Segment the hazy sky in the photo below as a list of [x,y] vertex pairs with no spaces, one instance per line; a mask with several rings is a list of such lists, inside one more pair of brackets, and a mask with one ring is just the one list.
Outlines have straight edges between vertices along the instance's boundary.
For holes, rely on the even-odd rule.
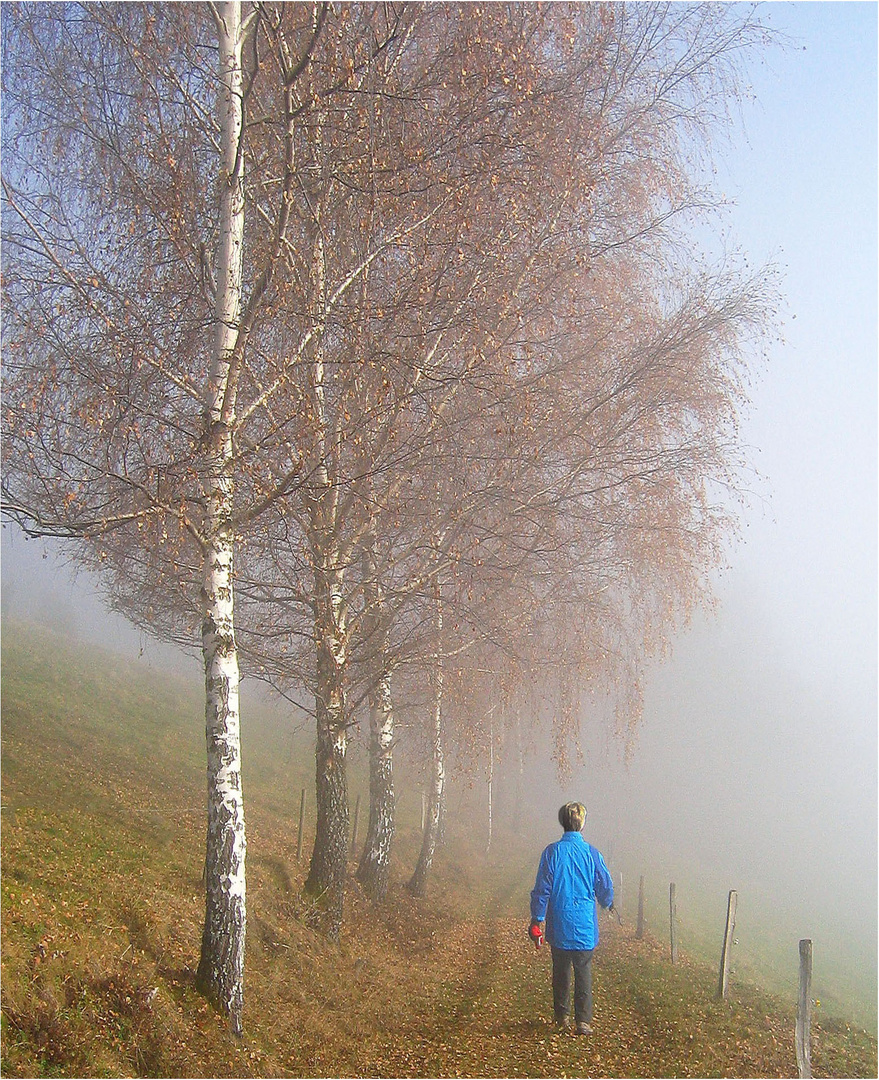
[[[613,750],[595,754],[577,790],[594,803],[590,817],[597,831],[631,860],[649,847],[671,876],[695,854],[709,875],[743,890],[741,904],[773,898],[795,914],[796,933],[815,937],[816,971],[842,936],[858,936],[867,967],[875,972],[877,830],[877,7],[876,3],[770,3],[763,15],[794,40],[750,72],[754,101],[744,108],[745,136],[737,138],[720,176],[728,196],[735,201],[730,229],[755,266],[772,259],[781,267],[786,314],[782,341],[772,347],[745,430],[770,501],[757,500],[747,516],[743,542],[731,555],[731,569],[719,583],[720,611],[715,619],[699,619],[651,679],[636,757],[627,772],[612,766]],[[792,939],[792,973],[795,977],[796,940]]]
[[750,141],[730,161],[730,194],[738,201],[732,224],[754,261],[776,256],[782,268],[789,315],[783,344],[773,350],[748,431],[772,493],[771,517],[752,516],[748,542],[736,562],[743,575],[758,579],[762,602],[771,610],[776,629],[805,667],[840,679],[875,704],[876,651],[877,349],[877,71],[877,4],[840,3],[769,4],[769,19],[801,43],[755,75],[755,101],[744,117]]
[[[770,500],[758,500],[748,515],[743,544],[731,555],[731,569],[719,583],[720,611],[714,620],[699,619],[650,682],[638,752],[628,772],[591,763],[575,794],[584,794],[596,827],[620,846],[626,837],[700,858],[734,878],[755,879],[821,911],[838,910],[840,930],[860,929],[875,955],[876,914],[877,606],[877,5],[873,3],[768,3],[763,15],[793,40],[750,71],[754,100],[743,107],[745,135],[736,138],[720,177],[731,200],[730,232],[756,266],[773,259],[782,269],[786,311],[783,341],[772,346],[745,431]],[[3,532],[3,590],[7,599],[54,577],[48,562],[25,582],[17,555],[23,545]]]

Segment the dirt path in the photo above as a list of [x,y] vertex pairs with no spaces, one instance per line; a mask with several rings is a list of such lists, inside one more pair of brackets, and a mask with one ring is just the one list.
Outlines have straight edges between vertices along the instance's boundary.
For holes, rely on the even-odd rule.
[[557,1032],[552,1022],[549,949],[537,952],[526,942],[522,920],[508,918],[481,922],[474,936],[449,941],[440,958],[445,971],[426,973],[424,1000],[414,1003],[390,1040],[364,1047],[362,1076],[518,1077],[797,1076],[790,1030],[781,1022],[714,1001],[712,981],[700,967],[662,965],[658,947],[647,941],[636,942],[628,930],[605,925],[595,963],[595,1035],[587,1038]]

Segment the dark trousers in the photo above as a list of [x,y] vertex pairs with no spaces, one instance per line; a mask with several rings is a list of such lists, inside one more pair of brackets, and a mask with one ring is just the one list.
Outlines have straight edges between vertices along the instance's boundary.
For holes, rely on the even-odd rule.
[[574,989],[574,1023],[591,1023],[593,1011],[592,976],[592,963],[593,950],[565,950],[551,946],[553,972],[552,977],[553,999],[555,1019],[559,1021],[570,1014],[572,973]]

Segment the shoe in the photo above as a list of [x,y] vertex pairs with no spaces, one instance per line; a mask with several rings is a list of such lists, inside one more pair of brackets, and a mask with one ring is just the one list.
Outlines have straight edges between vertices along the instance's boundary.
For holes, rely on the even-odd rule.
[[576,1034],[587,1036],[593,1034],[593,1028],[588,1023],[582,1022],[578,1022],[576,1025]]
[[571,1025],[570,1017],[566,1014],[564,1015],[555,1017],[555,1024],[558,1029],[563,1030],[568,1030]]

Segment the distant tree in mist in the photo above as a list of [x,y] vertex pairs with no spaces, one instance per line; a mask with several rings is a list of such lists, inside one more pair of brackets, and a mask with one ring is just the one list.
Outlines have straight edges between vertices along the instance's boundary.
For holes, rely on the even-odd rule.
[[701,598],[734,519],[720,492],[737,487],[743,461],[735,426],[746,397],[749,348],[770,312],[766,277],[703,268],[687,230],[716,200],[700,179],[738,88],[735,62],[765,36],[750,10],[718,5],[254,4],[15,7],[3,13],[3,268],[4,310],[3,510],[33,534],[68,536],[83,563],[100,571],[111,601],[150,633],[184,642],[201,637],[206,669],[210,793],[207,908],[200,980],[240,1030],[244,939],[244,833],[237,717],[238,658],[281,691],[314,702],[318,823],[307,888],[324,899],[328,934],[341,930],[348,847],[347,746],[351,727],[366,708],[371,746],[370,821],[357,875],[376,899],[386,895],[394,826],[394,684],[421,683],[433,795],[413,891],[424,891],[442,814],[446,737],[479,754],[486,724],[461,706],[496,693],[520,702],[530,679],[557,688],[556,755],[563,762],[576,733],[579,693],[593,685],[616,692],[624,725],[634,714],[640,663]]
[[[726,269],[703,272],[674,225],[675,214],[704,208],[706,196],[685,182],[690,130],[669,141],[669,128],[703,114],[673,101],[658,104],[645,93],[624,117],[638,152],[618,138],[608,156],[615,181],[602,201],[586,186],[588,198],[566,201],[536,260],[537,291],[520,293],[519,321],[501,348],[503,375],[493,380],[485,370],[456,399],[455,415],[434,434],[425,485],[433,490],[414,503],[429,509],[432,522],[454,523],[433,554],[442,572],[446,635],[461,631],[441,649],[447,658],[482,642],[493,643],[500,665],[512,658],[556,695],[552,716],[557,760],[563,767],[576,732],[583,690],[611,692],[623,732],[637,719],[642,658],[662,648],[671,632],[707,594],[706,573],[720,563],[735,514],[724,496],[738,487],[745,458],[737,441],[738,418],[748,392],[747,344],[762,332],[772,303],[767,278]],[[719,56],[712,46],[688,75],[716,76]],[[652,39],[639,19],[629,27],[641,45]],[[641,54],[632,70],[657,72]],[[471,716],[462,722],[465,733],[480,726]],[[409,477],[410,497],[418,494],[418,478]],[[725,38],[725,48],[742,42],[736,36]],[[441,494],[446,476],[455,493]],[[647,145],[661,156],[652,162]]]
[[[415,23],[410,46],[389,68],[362,70],[361,108],[372,109],[366,146],[362,111],[347,110],[320,124],[310,197],[323,226],[301,295],[345,278],[367,249],[377,224],[400,222],[399,243],[376,260],[332,316],[315,365],[301,364],[297,395],[318,423],[287,427],[305,478],[276,509],[276,524],[248,546],[261,557],[247,592],[273,611],[259,664],[292,678],[290,629],[297,611],[314,624],[319,656],[313,685],[305,662],[296,675],[312,688],[318,715],[318,828],[309,886],[316,892],[341,891],[348,832],[344,764],[355,680],[372,694],[372,809],[360,877],[377,896],[385,891],[392,822],[390,673],[416,648],[433,580],[483,577],[481,622],[488,626],[484,596],[489,580],[502,613],[506,589],[542,579],[579,589],[579,610],[566,616],[563,633],[580,670],[619,679],[630,659],[611,635],[639,626],[631,601],[655,563],[634,515],[639,511],[656,543],[648,505],[633,496],[636,486],[665,492],[670,510],[661,536],[670,549],[658,589],[686,600],[720,531],[718,516],[694,529],[693,478],[732,472],[728,423],[739,401],[733,366],[738,342],[760,321],[763,284],[714,276],[687,283],[674,220],[703,207],[705,195],[690,184],[681,159],[695,132],[693,101],[709,109],[729,40],[717,20],[676,21],[658,48],[653,19],[615,20],[607,12],[558,18],[523,7],[486,13],[434,7]],[[712,414],[698,394],[702,375],[728,379]],[[668,275],[703,304],[702,322],[666,284]],[[650,394],[667,396],[665,421],[650,413]],[[674,424],[691,425],[691,445],[674,445]],[[669,90],[663,99],[651,92],[663,62]],[[610,60],[630,51],[630,73],[623,79]],[[593,533],[571,526],[576,513],[593,515]],[[687,31],[695,36],[685,65],[677,52]],[[691,372],[672,385],[667,372],[683,363]],[[377,78],[385,89],[380,104],[368,104]],[[296,620],[298,640],[309,649],[309,630]],[[345,240],[324,249],[323,231]],[[246,624],[266,628],[265,615]],[[547,53],[559,63],[544,71]]]

